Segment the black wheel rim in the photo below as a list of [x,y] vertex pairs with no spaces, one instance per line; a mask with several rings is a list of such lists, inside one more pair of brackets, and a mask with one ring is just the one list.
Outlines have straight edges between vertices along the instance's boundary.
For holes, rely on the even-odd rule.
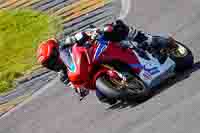
[[178,57],[179,58],[184,57],[188,55],[188,50],[178,42],[176,42],[176,45],[179,47],[175,49],[172,51],[173,56]]
[[138,94],[136,95],[141,94],[145,92],[145,88],[146,88],[142,82],[142,81],[139,80],[135,78],[133,79],[128,82],[128,86],[127,87],[128,91],[134,94]]
[[143,94],[145,92],[145,88],[146,88],[142,82],[143,81],[141,81],[136,78],[129,79],[129,81],[125,81],[127,82],[123,85],[121,83],[122,80],[112,79],[107,76],[103,76],[103,79],[106,84],[110,86],[114,89],[118,91],[122,91],[126,90],[130,93],[136,95]]

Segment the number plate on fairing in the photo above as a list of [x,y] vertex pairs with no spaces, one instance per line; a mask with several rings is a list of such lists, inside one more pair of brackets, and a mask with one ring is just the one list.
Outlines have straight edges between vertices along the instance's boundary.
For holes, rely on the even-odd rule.
[[160,64],[160,62],[150,54],[148,52],[147,54],[150,59],[151,60],[147,60],[141,57],[135,52],[141,65],[142,70],[141,71],[139,75],[140,78],[145,82],[147,86],[151,88],[159,84],[163,81],[168,78],[172,75],[174,75],[175,66],[175,62],[172,59],[168,58],[166,60],[163,64]]

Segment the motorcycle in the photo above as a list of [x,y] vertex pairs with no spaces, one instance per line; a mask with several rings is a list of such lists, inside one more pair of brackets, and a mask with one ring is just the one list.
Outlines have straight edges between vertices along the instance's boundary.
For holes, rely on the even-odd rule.
[[[75,44],[72,48],[68,49],[68,56],[66,57],[68,73],[68,76],[72,86],[78,90],[83,89],[95,90],[101,93],[105,97],[109,99],[121,100],[125,100],[134,98],[135,99],[143,97],[148,97],[153,88],[169,78],[175,75],[179,71],[183,71],[193,65],[193,57],[192,53],[188,47],[181,43],[171,38],[171,43],[166,46],[161,48],[155,52],[155,50],[142,50],[133,44],[131,48],[127,48],[121,47],[118,42],[110,42],[105,40],[104,36],[101,36],[91,43],[94,43],[88,47]],[[153,37],[157,38],[160,36],[155,36]],[[131,40],[129,43],[133,43]],[[160,59],[157,57],[163,57]]]

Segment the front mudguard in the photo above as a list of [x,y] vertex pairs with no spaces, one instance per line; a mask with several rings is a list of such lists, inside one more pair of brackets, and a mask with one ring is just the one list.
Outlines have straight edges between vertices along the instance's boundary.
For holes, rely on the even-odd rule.
[[109,88],[105,89],[103,89],[107,87],[104,87],[99,86],[99,88],[98,88],[97,84],[96,84],[102,75],[107,75],[113,78],[121,78],[119,74],[118,76],[118,74],[114,69],[103,66],[95,75],[93,79],[92,84],[95,89],[99,89],[98,91],[100,91],[104,95],[110,98],[116,98],[120,96],[121,94],[121,93],[115,90]]

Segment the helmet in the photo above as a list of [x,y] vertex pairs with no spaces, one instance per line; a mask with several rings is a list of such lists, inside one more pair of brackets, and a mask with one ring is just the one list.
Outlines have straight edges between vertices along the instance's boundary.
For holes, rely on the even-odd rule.
[[115,41],[120,41],[125,39],[128,35],[129,31],[129,27],[125,24],[124,23],[122,20],[116,20],[115,22],[111,24],[107,24],[104,29],[104,34],[107,39],[108,37],[108,40]]
[[111,24],[106,24],[103,29],[103,33],[106,40],[113,41],[114,41],[115,36],[113,30],[113,25]]
[[112,24],[109,24],[105,25],[105,26],[103,30],[106,34],[107,33],[113,32],[113,25]]
[[126,39],[129,33],[129,29],[128,25],[127,25],[121,20],[116,20],[113,27],[114,27],[113,30],[115,32],[116,36],[116,38],[120,39],[119,40],[119,41],[124,40]]
[[48,40],[41,43],[38,48],[37,53],[37,59],[39,63],[43,65],[43,66],[47,68],[55,71],[59,71],[59,70],[61,66],[62,62],[59,57],[59,53],[58,48],[59,48],[58,41],[56,39],[52,38],[53,39],[48,39]]

